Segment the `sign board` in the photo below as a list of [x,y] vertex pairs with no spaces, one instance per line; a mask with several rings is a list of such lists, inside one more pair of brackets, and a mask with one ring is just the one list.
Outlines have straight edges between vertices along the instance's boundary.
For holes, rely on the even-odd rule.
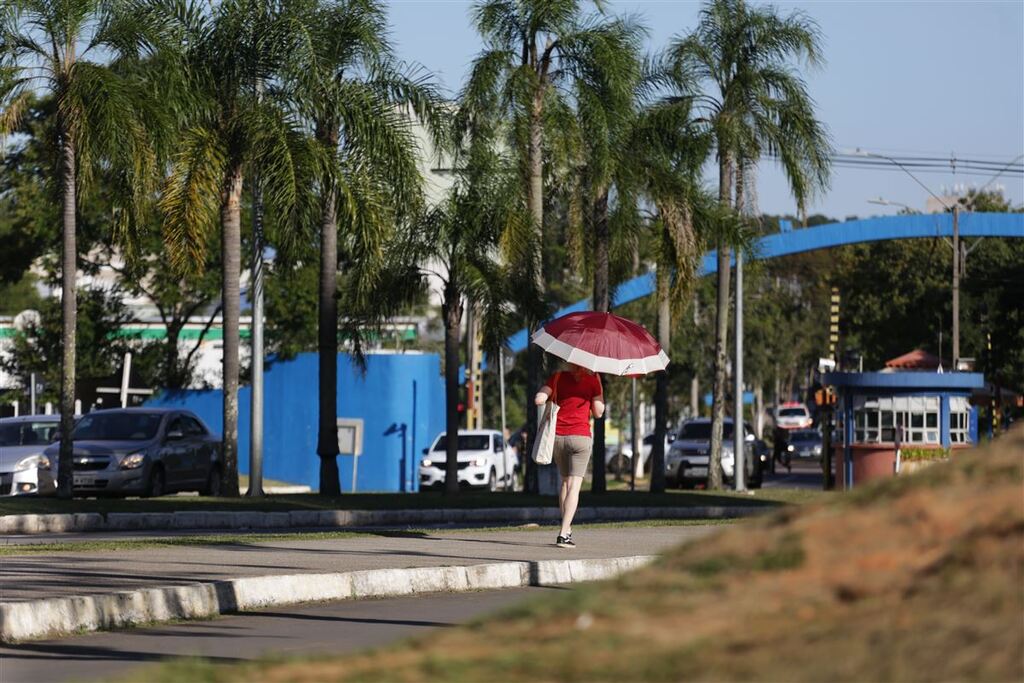
[[337,418],[337,434],[339,453],[342,455],[352,455],[357,456],[362,455],[363,445],[364,421],[360,418]]

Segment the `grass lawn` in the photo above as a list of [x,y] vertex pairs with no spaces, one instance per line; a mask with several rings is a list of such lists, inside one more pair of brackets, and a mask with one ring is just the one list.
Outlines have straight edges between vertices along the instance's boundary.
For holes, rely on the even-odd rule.
[[795,509],[723,528],[723,532],[667,553],[656,563],[616,580],[573,587],[461,627],[435,630],[422,638],[350,656],[267,660],[225,665],[194,659],[162,664],[143,672],[152,683],[275,681],[306,683],[329,681],[809,681],[1024,681],[1024,495],[1024,429],[1018,429],[990,448],[835,499],[829,504]]
[[[153,499],[73,499],[0,497],[0,515],[90,512],[267,511],[348,509],[373,510],[406,509],[528,507],[543,507],[555,504],[555,497],[519,493],[466,491],[450,497],[437,491],[411,494],[391,493],[365,493],[345,494],[336,498],[321,496],[316,493],[272,495],[260,499],[240,498],[216,498],[176,495]],[[785,504],[802,504],[830,498],[834,493],[807,489],[762,489],[751,495],[725,491],[672,491],[655,495],[644,491],[613,491],[600,495],[583,492],[580,506],[643,507],[711,506],[774,507]]]

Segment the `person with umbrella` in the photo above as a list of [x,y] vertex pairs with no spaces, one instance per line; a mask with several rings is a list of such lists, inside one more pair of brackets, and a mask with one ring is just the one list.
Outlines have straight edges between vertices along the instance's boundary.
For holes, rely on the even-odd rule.
[[665,369],[669,359],[649,333],[640,325],[610,313],[596,312],[578,312],[568,314],[548,323],[534,333],[532,341],[548,352],[566,361],[570,370],[554,373],[535,395],[535,403],[540,406],[552,399],[558,406],[552,459],[557,466],[562,480],[559,492],[561,527],[556,542],[559,547],[573,548],[572,523],[578,506],[579,494],[592,452],[590,417],[601,418],[605,409],[603,388],[597,372],[634,377]]
[[578,505],[579,495],[593,448],[590,417],[601,418],[605,408],[602,384],[597,374],[583,367],[570,363],[568,372],[555,372],[540,389],[535,397],[535,404],[542,407],[552,396],[559,407],[556,422],[553,461],[557,466],[561,479],[559,491],[559,507],[561,515],[561,527],[555,544],[564,548],[572,548],[576,546],[572,538],[571,527]]

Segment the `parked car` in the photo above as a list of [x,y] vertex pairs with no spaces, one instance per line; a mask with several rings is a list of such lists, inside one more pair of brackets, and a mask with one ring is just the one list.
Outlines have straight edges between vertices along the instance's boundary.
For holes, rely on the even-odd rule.
[[813,419],[807,407],[804,403],[796,402],[786,402],[777,407],[774,414],[775,425],[780,428],[789,430],[810,428],[813,423]]
[[[519,460],[512,448],[505,443],[501,433],[496,430],[460,430],[458,434],[457,453],[458,480],[461,487],[484,488],[494,492],[500,487],[511,491],[515,486],[515,474],[519,466]],[[420,463],[420,490],[443,488],[445,481],[445,469],[447,462],[447,435],[443,431],[435,439],[431,447],[423,450],[424,456]]]
[[[666,479],[670,484],[682,487],[706,484],[709,476],[709,462],[711,431],[711,420],[707,418],[696,418],[685,421],[676,432],[676,439],[672,442],[666,461]],[[755,457],[755,439],[753,434],[744,430],[744,464],[746,485],[750,488],[760,488],[763,477],[763,469],[759,456]],[[734,478],[735,461],[733,437],[734,426],[731,418],[726,418],[723,426],[722,469],[725,480],[730,481]]]
[[0,495],[52,495],[56,493],[55,476],[56,471],[55,462],[43,453],[59,432],[59,416],[54,415],[16,417],[0,419]]
[[821,434],[817,430],[809,429],[802,430],[793,430],[788,433],[788,441],[787,450],[792,457],[803,459],[820,459],[822,454],[823,439]]
[[[616,474],[620,467],[618,457],[621,448],[622,457],[622,473],[631,473],[633,451],[631,442],[627,441],[606,449],[606,471]],[[654,441],[654,433],[649,433],[643,439],[641,445],[641,462],[644,472],[649,472],[651,465],[651,457]],[[675,437],[674,432],[667,431],[665,441],[664,453],[667,458],[671,443]]]
[[[205,495],[220,495],[223,479],[222,441],[191,411],[175,409],[132,408],[95,411],[80,417],[73,433],[73,492],[79,495],[130,495],[159,496],[170,492],[195,490]],[[44,453],[55,466],[60,443],[54,443]]]

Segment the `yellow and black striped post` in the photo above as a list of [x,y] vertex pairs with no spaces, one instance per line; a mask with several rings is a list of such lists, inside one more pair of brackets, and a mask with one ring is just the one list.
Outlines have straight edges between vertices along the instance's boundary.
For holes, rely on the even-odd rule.
[[840,298],[839,288],[834,285],[831,289],[830,315],[829,332],[829,355],[834,360],[838,360],[837,355],[837,348],[839,341]]
[[467,366],[467,407],[466,414],[467,420],[466,429],[483,429],[483,376],[482,365],[483,361],[482,336],[479,321],[477,315],[470,315],[468,329],[469,353],[469,362]]

